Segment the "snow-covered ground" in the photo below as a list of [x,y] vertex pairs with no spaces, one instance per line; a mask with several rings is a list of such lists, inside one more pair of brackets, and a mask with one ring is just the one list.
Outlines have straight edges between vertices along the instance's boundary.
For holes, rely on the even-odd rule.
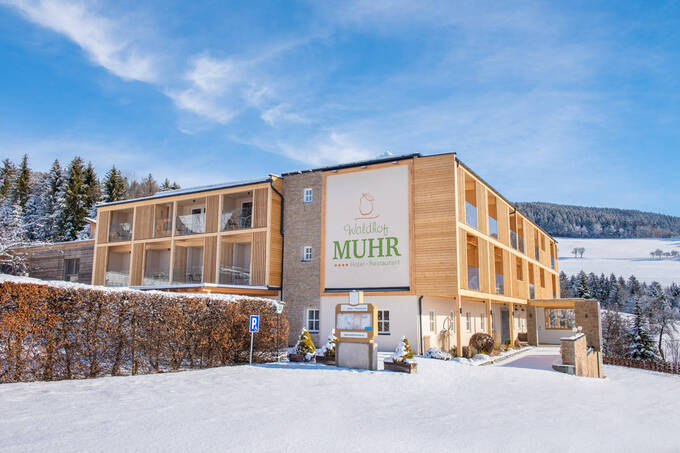
[[[680,239],[586,239],[558,238],[558,253],[560,270],[568,275],[577,274],[582,270],[587,273],[591,272],[608,275],[612,273],[627,278],[631,275],[635,275],[640,281],[651,282],[655,280],[666,286],[673,282],[680,283],[680,259],[660,259],[651,257],[649,252],[659,249],[665,252],[675,250],[680,251]],[[579,247],[585,248],[583,259],[574,257],[571,251]]]
[[176,373],[47,383],[43,382],[0,385],[0,451],[46,451],[57,452],[98,451],[327,451],[521,451],[564,452],[573,451],[678,451],[680,443],[676,429],[680,424],[680,377],[617,367],[605,366],[606,380],[572,377],[548,370],[549,359],[521,367],[521,359],[514,360],[514,365],[473,366],[430,359],[418,359],[419,372],[415,375],[386,372],[355,371],[320,365],[284,363],[255,366],[228,367]]

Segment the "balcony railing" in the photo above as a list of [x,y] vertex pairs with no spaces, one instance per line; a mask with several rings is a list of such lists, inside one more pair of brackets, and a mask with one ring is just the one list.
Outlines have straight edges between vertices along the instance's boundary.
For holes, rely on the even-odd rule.
[[245,215],[239,210],[228,212],[222,212],[221,217],[220,225],[221,231],[227,231],[243,229],[247,229],[252,227],[252,214]]
[[495,274],[495,278],[496,294],[499,295],[503,295],[504,293],[504,278],[503,274],[497,274],[499,273]]
[[555,260],[554,256],[551,256],[551,267],[554,271],[555,267]]
[[540,261],[540,250],[538,246],[536,246],[535,249],[535,257],[536,261]]
[[128,272],[112,271],[107,271],[105,274],[105,286],[128,286],[129,276]]
[[220,272],[219,281],[221,284],[240,285],[250,285],[250,269],[245,267],[233,266],[220,266]]
[[479,268],[472,266],[468,266],[468,288],[474,290],[480,290],[479,272]]
[[205,212],[200,214],[192,214],[177,216],[176,225],[177,235],[199,234],[205,232]]
[[498,224],[497,220],[492,217],[489,216],[489,236],[493,237],[497,239],[498,239]]
[[169,218],[164,220],[160,221],[156,224],[154,234],[154,238],[167,237],[172,234],[172,222]]
[[518,236],[516,232],[512,231],[510,231],[510,239],[511,247],[517,250],[518,248]]
[[534,284],[529,284],[529,293],[530,299],[535,299],[535,288]]
[[477,208],[473,205],[468,202],[466,202],[465,208],[466,224],[474,228],[478,228],[477,215]]
[[525,252],[524,242],[524,238],[522,236],[518,236],[518,239],[519,251],[523,253]]
[[173,273],[173,283],[202,283],[202,273],[203,269],[202,266],[195,266],[197,267],[183,268],[176,268]]
[[144,275],[142,283],[145,286],[152,286],[167,285],[169,282],[169,271],[157,271],[147,274],[149,275]]
[[109,232],[109,236],[108,238],[109,242],[127,241],[131,240],[132,236],[132,224],[127,222],[123,223],[115,223],[110,225]]

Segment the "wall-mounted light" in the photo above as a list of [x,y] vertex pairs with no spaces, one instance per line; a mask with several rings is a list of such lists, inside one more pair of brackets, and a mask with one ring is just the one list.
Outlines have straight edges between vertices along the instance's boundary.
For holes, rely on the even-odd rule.
[[462,313],[462,307],[459,307],[459,311],[462,316],[463,311]]

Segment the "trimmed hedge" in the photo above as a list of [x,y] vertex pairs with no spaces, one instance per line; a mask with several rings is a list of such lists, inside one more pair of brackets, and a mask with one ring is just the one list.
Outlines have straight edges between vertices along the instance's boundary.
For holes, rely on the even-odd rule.
[[276,358],[278,322],[278,345],[285,347],[289,325],[284,315],[278,315],[271,301],[243,296],[232,298],[127,290],[107,290],[82,286],[64,287],[7,281],[0,283],[0,383],[10,382],[88,378],[109,375],[142,374],[190,368],[203,368],[248,362],[250,345],[249,314],[260,314],[260,331],[254,337],[253,361],[263,362]]

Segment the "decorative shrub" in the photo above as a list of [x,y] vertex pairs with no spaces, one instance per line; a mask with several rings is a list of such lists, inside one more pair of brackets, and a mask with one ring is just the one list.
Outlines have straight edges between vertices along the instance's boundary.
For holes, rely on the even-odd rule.
[[335,335],[335,331],[336,330],[332,329],[329,334],[326,344],[319,350],[319,354],[327,358],[331,359],[335,358],[337,338]]
[[469,343],[469,348],[472,355],[481,353],[487,355],[492,353],[494,348],[494,342],[492,336],[485,333],[476,333],[471,336]]
[[314,354],[316,350],[310,335],[307,329],[303,328],[301,331],[299,338],[295,346],[296,352],[298,354],[304,356],[306,360],[310,360]]
[[203,368],[248,362],[250,344],[249,314],[260,314],[260,330],[254,337],[253,361],[262,362],[276,359],[276,344],[286,344],[288,324],[284,315],[278,319],[278,339],[276,309],[271,300],[244,296],[195,295],[94,287],[73,284],[53,285],[6,281],[0,283],[0,382],[73,379],[107,375],[140,374],[189,368]]
[[402,336],[401,340],[399,344],[396,348],[394,353],[392,356],[392,362],[397,363],[403,363],[413,359],[414,356],[410,345],[406,336]]
[[452,359],[452,355],[446,352],[444,352],[437,348],[431,348],[427,349],[424,355],[425,357],[430,358],[442,360],[450,360]]

